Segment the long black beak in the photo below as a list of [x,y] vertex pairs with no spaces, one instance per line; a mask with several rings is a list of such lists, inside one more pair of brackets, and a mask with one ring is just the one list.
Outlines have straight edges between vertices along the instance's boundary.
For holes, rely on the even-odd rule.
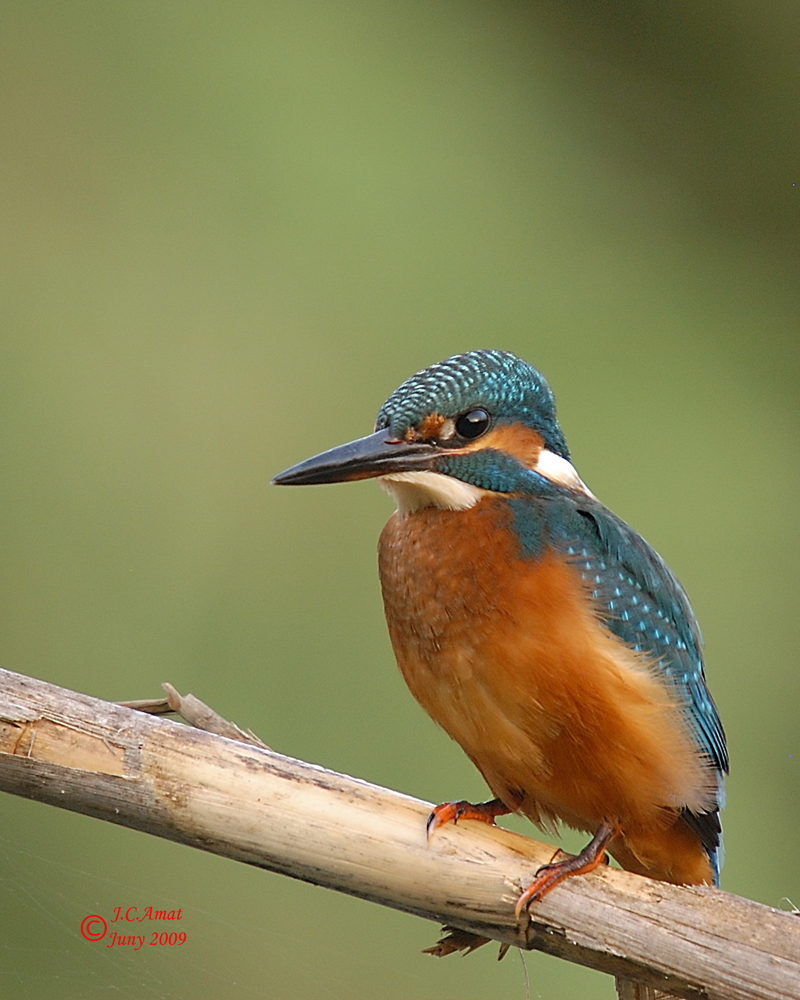
[[435,446],[422,442],[408,442],[392,439],[388,430],[384,429],[367,436],[324,452],[306,460],[280,473],[271,481],[277,485],[304,485],[332,483],[377,477],[391,473],[432,469],[433,461],[439,452]]

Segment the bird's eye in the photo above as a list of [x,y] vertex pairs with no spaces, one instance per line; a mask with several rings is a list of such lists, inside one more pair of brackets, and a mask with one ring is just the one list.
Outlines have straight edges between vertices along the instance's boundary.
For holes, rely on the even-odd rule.
[[477,408],[466,413],[457,418],[455,425],[457,433],[463,438],[468,439],[474,439],[482,435],[488,429],[490,422],[490,416],[483,408]]

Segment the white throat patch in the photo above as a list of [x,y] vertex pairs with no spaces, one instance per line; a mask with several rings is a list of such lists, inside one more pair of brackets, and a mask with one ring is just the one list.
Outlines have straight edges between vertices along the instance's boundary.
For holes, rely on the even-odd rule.
[[378,477],[378,484],[391,495],[397,504],[398,513],[402,517],[426,507],[433,507],[452,510],[465,510],[475,505],[488,491],[443,474],[430,471],[411,471],[397,473]]

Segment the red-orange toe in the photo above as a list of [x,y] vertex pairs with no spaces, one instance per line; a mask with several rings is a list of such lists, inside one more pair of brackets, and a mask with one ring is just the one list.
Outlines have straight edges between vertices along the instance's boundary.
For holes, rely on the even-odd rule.
[[517,918],[532,902],[540,900],[554,888],[568,877],[593,871],[606,859],[605,848],[618,832],[618,827],[603,822],[590,843],[577,856],[569,856],[563,860],[545,865],[538,869],[533,881],[517,900],[515,911]]
[[428,819],[426,828],[428,837],[437,828],[449,822],[457,823],[459,820],[466,819],[476,820],[493,825],[497,816],[507,814],[511,812],[500,799],[494,799],[487,802],[479,803],[471,803],[465,800],[442,803],[433,809]]

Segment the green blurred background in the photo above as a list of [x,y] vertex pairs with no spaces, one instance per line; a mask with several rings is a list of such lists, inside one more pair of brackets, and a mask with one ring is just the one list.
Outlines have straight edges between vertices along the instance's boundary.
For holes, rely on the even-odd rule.
[[[800,7],[786,2],[441,2],[46,2],[3,0],[0,6],[1,389],[0,664],[110,700],[157,696],[163,679],[199,696],[282,751],[435,801],[485,793],[472,766],[411,700],[396,670],[382,619],[375,563],[376,537],[392,505],[372,483],[289,491],[269,487],[270,476],[310,454],[370,431],[379,404],[405,376],[454,352],[488,345],[512,350],[540,366],[554,386],[576,466],[593,490],[662,552],[688,588],[706,635],[709,680],[727,728],[732,756],[723,887],[778,907],[800,902],[798,773],[797,454]],[[526,995],[518,954],[498,965],[494,948],[436,962],[419,951],[436,939],[435,925],[80,816],[7,796],[0,798],[0,975],[17,999],[86,997],[453,998]],[[183,908],[187,945],[120,955],[80,938],[82,916],[146,904]],[[527,959],[533,997],[612,997],[609,979],[534,954]]]

